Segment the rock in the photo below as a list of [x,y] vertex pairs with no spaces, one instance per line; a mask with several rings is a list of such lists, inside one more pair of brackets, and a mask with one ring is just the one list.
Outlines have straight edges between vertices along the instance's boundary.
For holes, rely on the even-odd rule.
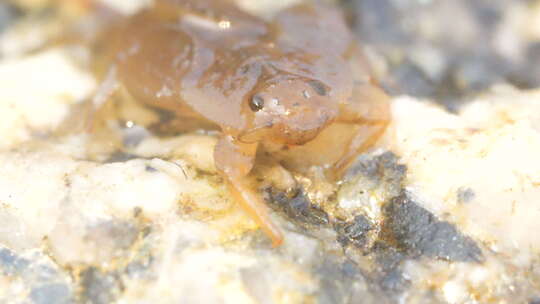
[[74,288],[71,284],[69,275],[48,257],[44,255],[38,250],[28,250],[21,254],[15,252],[4,247],[0,247],[0,283],[8,279],[10,283],[0,288],[3,292],[0,296],[0,301],[12,303],[16,301],[20,302],[37,303],[74,303]]
[[0,34],[20,16],[21,12],[14,6],[9,3],[4,2],[0,4]]
[[302,189],[290,198],[286,193],[278,191],[277,193],[274,189],[268,188],[265,190],[267,197],[267,201],[274,205],[277,208],[284,211],[286,215],[290,217],[293,220],[300,224],[305,224],[317,226],[323,226],[329,223],[328,215],[322,210],[313,205]]
[[[321,168],[310,170],[311,177],[289,172],[277,164],[260,165],[255,176],[271,208],[270,216],[283,233],[285,244],[275,249],[253,221],[235,202],[214,167],[213,150],[217,140],[214,133],[156,134],[133,121],[122,122],[116,128],[125,147],[110,149],[100,158],[90,161],[87,153],[88,135],[53,135],[54,131],[81,101],[92,97],[95,81],[72,60],[73,50],[58,48],[42,52],[24,53],[44,40],[39,26],[31,26],[29,42],[10,26],[0,36],[0,111],[0,255],[0,302],[13,303],[344,303],[536,303],[540,284],[540,237],[530,231],[540,230],[539,212],[540,98],[539,91],[524,91],[502,86],[485,89],[511,72],[527,86],[535,85],[534,62],[536,31],[526,24],[537,14],[536,0],[525,6],[524,1],[436,1],[358,1],[347,1],[363,17],[367,50],[383,83],[395,93],[414,94],[435,100],[398,96],[391,101],[392,123],[379,148],[364,152],[338,184],[323,181]],[[252,10],[267,15],[266,6],[291,4],[295,0],[266,1]],[[133,1],[123,8],[130,13],[141,3]],[[434,104],[445,103],[453,112]],[[245,0],[246,7],[260,4]],[[382,49],[378,58],[374,47]],[[466,97],[482,91],[476,98]]]
[[84,303],[101,304],[105,304],[113,302],[118,296],[122,289],[122,285],[118,276],[113,273],[104,273],[94,268],[90,268],[83,271],[81,275],[81,284],[82,290],[81,297]]
[[[399,131],[395,147],[403,162],[407,164],[409,184],[406,189],[416,198],[415,202],[436,216],[459,227],[461,232],[472,237],[479,242],[491,242],[491,249],[514,257],[515,264],[529,259],[531,253],[539,250],[537,239],[528,232],[535,230],[539,222],[534,219],[539,215],[533,205],[539,192],[534,182],[539,178],[535,154],[540,153],[540,135],[537,123],[537,101],[540,96],[537,91],[523,93],[509,89],[500,88],[496,93],[471,103],[458,114],[451,114],[439,108],[414,102],[406,98],[396,100],[394,107],[394,124]],[[472,189],[474,195],[466,204],[462,203],[464,189]],[[419,120],[411,117],[423,117]]]
[[354,244],[356,246],[361,248],[365,246],[367,241],[367,233],[374,228],[370,221],[364,216],[358,215],[350,222],[341,222],[337,223],[336,228],[338,235],[338,240],[344,247],[350,243]]
[[88,73],[83,72],[70,61],[61,49],[52,49],[34,56],[5,60],[0,65],[0,89],[3,93],[0,102],[0,112],[1,116],[0,133],[4,135],[0,144],[0,148],[8,149],[39,134],[43,136],[49,133],[59,126],[68,113],[71,105],[81,101],[94,89],[95,83]]
[[426,210],[415,203],[408,197],[406,193],[395,198],[385,206],[384,211],[385,221],[384,219],[383,228],[398,246],[410,255],[415,257],[424,256],[452,261],[473,262],[481,262],[483,258],[482,253],[480,249],[473,240],[459,232],[455,226],[447,222],[440,221]]
[[30,293],[30,297],[34,303],[38,304],[57,303],[61,304],[74,303],[74,299],[72,298],[72,294],[70,289],[68,285],[53,283],[43,285],[37,288],[32,289]]
[[[431,98],[453,110],[470,100],[469,96],[483,91],[496,84],[507,81],[525,88],[539,87],[537,65],[533,64],[535,56],[528,51],[538,42],[538,1],[499,1],[495,3],[487,1],[448,0],[424,2],[420,1],[360,0],[341,0],[345,4],[353,25],[362,41],[385,58],[374,66],[381,75],[383,85],[395,95],[411,95],[416,97]],[[460,19],[459,25],[454,21]]]

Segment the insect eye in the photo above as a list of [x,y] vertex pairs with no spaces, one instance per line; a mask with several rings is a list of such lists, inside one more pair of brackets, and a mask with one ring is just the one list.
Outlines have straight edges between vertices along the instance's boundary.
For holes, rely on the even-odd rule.
[[261,96],[256,94],[250,99],[249,104],[250,109],[254,112],[256,112],[260,110],[264,107],[264,100]]
[[311,87],[318,95],[322,96],[326,96],[327,92],[327,90],[324,84],[319,81],[315,80],[311,80],[313,81],[309,81],[308,83]]

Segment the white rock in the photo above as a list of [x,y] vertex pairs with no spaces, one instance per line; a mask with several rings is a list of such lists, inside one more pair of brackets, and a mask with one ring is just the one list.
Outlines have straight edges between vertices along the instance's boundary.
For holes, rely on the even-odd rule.
[[38,247],[43,237],[47,235],[53,228],[61,212],[61,206],[68,193],[68,188],[65,182],[66,177],[76,168],[77,163],[67,158],[47,153],[0,153],[1,170],[0,179],[0,217],[2,224],[0,230],[0,243],[19,250]]
[[[540,209],[538,203],[540,196],[540,163],[537,158],[540,153],[540,131],[538,127],[540,92],[521,93],[516,91],[502,90],[494,97],[484,96],[467,106],[456,116],[428,103],[423,103],[406,97],[395,100],[393,110],[396,141],[396,151],[407,165],[409,188],[421,201],[425,207],[439,216],[456,223],[462,231],[487,244],[493,244],[498,251],[512,257],[516,264],[527,264],[533,256],[540,252],[540,235],[530,231],[540,231]],[[470,189],[474,194],[471,202],[461,203],[457,197],[462,189]]]
[[76,207],[85,213],[99,216],[103,215],[107,216],[113,214],[118,217],[131,217],[135,208],[141,208],[143,212],[152,215],[173,212],[181,192],[180,181],[160,171],[149,170],[150,162],[143,160],[131,160],[133,161],[106,164],[82,166],[70,176],[71,188],[71,200],[75,202]]
[[95,85],[93,78],[76,68],[63,53],[60,49],[55,49],[29,57],[4,61],[0,65],[0,125],[0,133],[2,137],[0,144],[0,149],[10,148],[23,141],[27,140],[34,134],[45,134],[51,131],[60,124],[67,113],[70,105],[81,100],[91,93]]
[[467,298],[469,294],[466,288],[466,287],[459,283],[454,281],[447,281],[442,288],[443,293],[446,301],[451,304],[458,303],[463,303]]

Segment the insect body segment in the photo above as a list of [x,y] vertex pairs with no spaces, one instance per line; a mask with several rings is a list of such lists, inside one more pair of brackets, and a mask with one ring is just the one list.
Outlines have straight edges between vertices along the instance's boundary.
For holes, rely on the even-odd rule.
[[[359,64],[354,58],[362,58],[340,12],[334,7],[306,2],[281,11],[272,20],[267,21],[242,11],[230,1],[204,0],[198,1],[160,0],[152,7],[113,25],[103,36],[98,65],[106,71],[114,68],[116,81],[136,101],[153,108],[168,112],[179,121],[178,125],[182,131],[210,128],[220,130],[220,138],[214,152],[216,166],[235,198],[256,221],[277,246],[282,240],[280,232],[269,219],[264,202],[256,190],[251,188],[246,179],[255,163],[257,151],[271,146],[298,147],[307,147],[321,138],[320,134],[337,122],[359,126],[359,131],[352,135],[346,147],[333,148],[341,154],[325,163],[305,163],[309,165],[323,165],[330,170],[329,175],[339,176],[358,154],[373,144],[384,131],[389,120],[387,96],[375,85],[358,83],[357,79],[369,79],[369,69]],[[315,150],[303,152],[304,163],[310,154],[322,152]]]

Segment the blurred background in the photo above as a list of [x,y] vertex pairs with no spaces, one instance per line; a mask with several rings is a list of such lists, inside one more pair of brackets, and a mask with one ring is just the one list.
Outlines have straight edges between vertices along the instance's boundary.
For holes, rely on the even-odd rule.
[[383,56],[381,66],[383,75],[382,80],[385,87],[393,94],[406,94],[415,96],[432,98],[445,104],[451,109],[462,101],[463,97],[478,93],[497,83],[509,83],[519,88],[526,89],[540,86],[540,1],[532,0],[344,0],[340,3],[345,7],[352,26],[362,41],[367,43]]
[[[393,95],[405,94],[433,99],[453,110],[467,97],[481,92],[498,83],[507,83],[522,89],[540,87],[540,1],[534,0],[335,0],[343,7],[351,26],[367,49],[377,73],[384,87]],[[9,26],[24,18],[35,20],[26,27],[32,28],[39,16],[42,20],[55,15],[63,17],[54,19],[56,23],[47,22],[48,27],[35,28],[27,31],[48,31],[43,37],[59,30],[61,22],[79,20],[88,12],[107,5],[128,12],[149,1],[75,0],[4,0],[0,5],[0,36]],[[21,48],[31,49],[43,42],[43,38],[33,38],[29,37],[28,46],[9,46],[4,42],[0,43],[0,56],[15,53]]]

